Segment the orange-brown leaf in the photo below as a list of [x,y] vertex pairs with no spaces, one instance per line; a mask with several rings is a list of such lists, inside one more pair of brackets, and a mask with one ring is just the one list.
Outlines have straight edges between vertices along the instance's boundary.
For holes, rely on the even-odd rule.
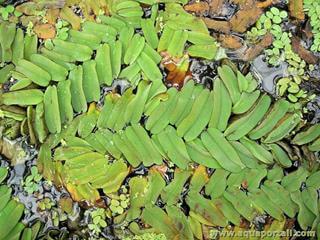
[[290,15],[295,18],[299,20],[304,20],[305,16],[303,8],[303,0],[289,0],[289,7]]
[[55,37],[56,31],[54,26],[50,24],[39,24],[34,27],[34,31],[37,35],[39,38],[44,39],[51,39]]
[[60,10],[58,9],[48,9],[46,13],[46,18],[49,24],[55,25],[54,24],[56,23],[58,16],[59,18]]

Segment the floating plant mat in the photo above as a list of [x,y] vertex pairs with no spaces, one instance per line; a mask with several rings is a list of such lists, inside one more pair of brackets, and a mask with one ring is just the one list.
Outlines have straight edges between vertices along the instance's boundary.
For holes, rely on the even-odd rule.
[[[3,160],[0,169],[0,239],[189,239],[215,239],[219,231],[232,231],[238,233],[245,231],[310,231],[310,239],[320,233],[319,178],[320,124],[307,122],[303,117],[311,114],[306,107],[318,92],[300,87],[313,79],[319,69],[318,12],[320,1],[289,1],[290,4],[254,1],[215,1],[209,2],[167,1],[91,1],[44,1],[36,0],[11,5],[6,1],[1,9],[0,32],[1,61],[0,78],[1,87],[0,104],[0,152],[14,168]],[[27,166],[22,180],[14,180],[16,166]],[[24,152],[23,141],[27,142],[33,154]],[[309,33],[303,37],[300,32]]]

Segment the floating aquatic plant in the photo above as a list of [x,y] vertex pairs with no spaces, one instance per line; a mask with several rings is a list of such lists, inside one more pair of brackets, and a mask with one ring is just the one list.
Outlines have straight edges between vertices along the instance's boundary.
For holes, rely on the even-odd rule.
[[104,228],[108,225],[107,224],[105,220],[107,216],[106,213],[105,209],[101,208],[99,208],[95,210],[91,212],[90,211],[90,215],[92,219],[92,223],[88,224],[88,228],[92,231],[93,234],[98,234],[102,231],[100,230]]
[[41,211],[50,210],[54,205],[54,203],[50,200],[52,199],[46,198],[42,199],[42,200],[38,202],[38,206]]
[[[32,228],[28,228],[20,221],[23,214],[24,209],[24,205],[16,200],[12,198],[11,193],[12,195],[12,189],[5,185],[0,185],[0,219],[1,227],[0,229],[1,239],[21,239],[19,238],[29,240],[33,239],[37,236],[39,229],[39,222],[34,224]],[[8,169],[6,168],[0,167],[0,184],[5,180],[8,174]]]
[[56,23],[55,27],[56,27],[57,34],[56,32],[57,36],[56,36],[58,39],[65,40],[69,37],[68,36],[69,28],[67,27],[69,23],[65,21],[61,20],[60,20]]
[[124,240],[165,240],[167,239],[164,234],[160,234],[148,233],[144,233],[146,234],[139,235],[132,237],[124,238]]
[[24,186],[24,190],[29,194],[31,194],[39,190],[39,183],[42,178],[42,177],[38,172],[38,170],[36,166],[32,166],[34,167],[31,167],[31,174],[23,181],[22,185]]
[[266,49],[265,51],[267,58],[269,64],[277,66],[285,62],[288,64],[287,71],[281,79],[277,81],[277,93],[281,96],[288,92],[288,99],[293,102],[297,102],[299,98],[306,98],[307,96],[306,92],[299,88],[302,81],[310,79],[305,73],[307,65],[305,61],[301,59],[299,55],[293,51],[291,42],[292,34],[291,32],[283,31],[281,25],[283,20],[288,17],[287,11],[281,10],[273,6],[271,9],[261,16],[254,27],[247,34],[249,40],[253,42],[268,32],[272,33],[274,39],[272,43],[272,48]]
[[[179,92],[174,88],[154,94],[153,84],[149,85],[143,81],[138,85],[138,89],[134,95],[131,89],[127,89],[121,97],[111,92],[105,97],[104,106],[97,117],[93,113],[81,115],[72,121],[70,126],[54,138],[55,144],[49,138],[42,148],[38,162],[43,171],[50,172],[55,170],[44,170],[49,166],[59,166],[56,170],[56,174],[60,174],[61,184],[65,185],[77,200],[89,200],[93,203],[99,199],[99,189],[103,190],[106,195],[117,192],[128,173],[127,164],[135,168],[142,164],[147,167],[154,165],[162,165],[164,159],[177,167],[173,182],[166,185],[161,172],[156,170],[148,173],[148,177],[133,177],[129,183],[130,202],[124,206],[120,200],[111,200],[110,208],[113,213],[122,215],[123,221],[129,222],[135,219],[140,219],[158,231],[162,232],[170,239],[177,235],[177,221],[184,225],[185,229],[181,234],[188,239],[199,230],[193,232],[183,213],[178,209],[181,193],[186,182],[190,184],[186,201],[191,211],[197,226],[202,223],[224,227],[230,222],[239,226],[242,217],[251,222],[258,214],[267,213],[282,222],[285,214],[292,217],[306,208],[301,199],[302,195],[316,194],[312,191],[300,192],[300,186],[304,182],[315,177],[303,166],[285,177],[282,168],[292,167],[292,160],[279,142],[291,135],[301,122],[299,111],[294,105],[283,99],[271,104],[271,98],[255,89],[257,85],[254,79],[243,76],[239,71],[236,75],[228,65],[218,69],[220,79],[215,80],[213,92],[189,81]],[[294,138],[293,144],[308,144],[311,152],[315,149],[320,132],[309,130],[313,137],[306,133],[302,133]],[[312,226],[315,218],[301,214],[299,222],[305,229]],[[63,139],[63,146],[56,148],[51,161],[49,145],[53,148]],[[159,198],[168,206],[165,212],[155,204]],[[212,200],[205,199],[199,192],[203,187]],[[117,159],[122,156],[126,159],[126,163],[121,160],[111,161],[105,154]],[[207,173],[205,167],[216,169],[210,177]],[[144,126],[139,123],[144,114],[148,117]],[[169,229],[160,222],[171,222],[173,227]],[[251,194],[247,195],[238,189],[244,188]],[[278,170],[267,168],[274,163]],[[168,94],[161,102],[158,97]],[[240,200],[244,208],[237,208]],[[178,221],[175,216],[181,216]],[[66,138],[65,132],[69,132]]]
[[[58,1],[23,4],[22,12],[36,15],[55,27],[56,36],[48,39],[35,31],[33,21],[25,32],[12,22],[2,20],[0,27],[1,65],[0,81],[4,88],[0,98],[1,117],[6,121],[14,121],[23,136],[28,136],[28,142],[38,148],[37,166],[25,180],[24,189],[30,194],[38,190],[37,184],[43,177],[57,186],[66,189],[74,201],[92,208],[84,213],[88,217],[87,236],[99,238],[111,229],[114,236],[123,239],[207,239],[214,236],[220,229],[237,231],[253,229],[257,219],[267,216],[271,220],[259,229],[287,230],[286,220],[297,218],[297,224],[303,230],[319,231],[319,207],[318,203],[319,173],[314,153],[320,150],[320,124],[309,125],[303,120],[301,99],[308,94],[300,88],[307,64],[292,49],[291,33],[282,30],[282,22],[288,19],[288,13],[273,6],[262,16],[247,35],[254,43],[269,32],[275,37],[271,48],[266,50],[269,64],[276,65],[283,61],[288,63],[288,76],[278,80],[280,96],[288,97],[275,100],[258,88],[258,81],[226,60],[220,64],[208,86],[194,82],[188,72],[189,62],[195,58],[213,61],[219,58],[220,46],[210,34],[204,21],[183,9],[184,1],[157,2],[148,0],[136,1],[87,1],[71,4],[67,2],[60,5]],[[14,229],[19,236],[28,235],[27,239],[35,239],[30,229],[19,223],[24,206],[10,199],[11,187],[0,186],[7,200],[0,203],[19,210],[17,215],[4,211],[15,218],[0,236],[8,236]],[[57,228],[73,212],[72,205],[59,201],[65,210],[57,209],[54,202],[45,197],[37,205],[43,212],[50,209],[52,225]],[[165,71],[173,72],[170,64],[176,65],[178,70],[183,70],[183,76],[174,87],[164,85]],[[44,9],[48,4],[57,7],[57,16],[53,21],[49,10]],[[119,91],[114,86],[118,80],[126,82],[127,86]],[[8,220],[3,217],[0,206],[0,223]],[[303,153],[292,154],[302,149]]]
[[316,1],[304,0],[304,9],[307,13],[310,19],[310,24],[312,28],[313,38],[313,43],[311,47],[311,50],[315,52],[319,52],[320,50],[320,16],[320,5],[319,1]]
[[16,10],[13,5],[8,5],[5,7],[1,7],[0,10],[1,16],[3,20],[8,20],[10,16],[11,15],[13,14],[14,16],[19,17],[23,14],[22,13]]

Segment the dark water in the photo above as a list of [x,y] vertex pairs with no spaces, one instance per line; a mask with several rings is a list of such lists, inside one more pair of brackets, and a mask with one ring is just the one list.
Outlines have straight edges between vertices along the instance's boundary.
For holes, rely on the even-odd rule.
[[[19,141],[14,141],[13,144],[17,144],[17,146],[21,146],[25,152],[25,156],[21,162],[15,165],[11,165],[11,160],[4,158],[4,156],[0,155],[0,167],[9,167],[9,173],[5,183],[13,189],[12,196],[16,198],[25,205],[25,210],[22,222],[30,227],[37,221],[39,220],[44,224],[39,234],[39,238],[40,240],[42,235],[44,237],[46,232],[50,231],[55,228],[52,219],[52,210],[60,211],[58,205],[59,200],[63,197],[69,197],[68,192],[62,188],[58,189],[48,182],[41,178],[37,185],[39,190],[31,194],[26,192],[22,183],[25,178],[30,175],[30,171],[31,167],[36,165],[36,160],[38,152],[36,150],[33,146],[27,145],[24,139],[20,139]],[[73,213],[68,215],[68,219],[59,226],[59,229],[63,229],[63,225],[71,225],[69,223],[79,222],[79,218],[81,210],[77,203],[73,203]],[[39,202],[46,198],[50,199],[53,205],[52,209],[47,209],[43,211],[39,209]],[[72,229],[72,227],[68,229]]]
[[196,59],[192,59],[190,65],[190,72],[191,70],[193,80],[197,83],[202,84],[210,88],[212,88],[213,82],[217,74],[217,71],[218,63],[213,61],[202,60]]
[[268,64],[264,58],[264,55],[260,55],[252,62],[251,71],[253,75],[257,78],[260,83],[263,90],[268,93],[274,96],[276,95],[276,82],[279,78],[288,76],[287,70],[288,64],[284,62],[280,65],[276,67],[270,66]]

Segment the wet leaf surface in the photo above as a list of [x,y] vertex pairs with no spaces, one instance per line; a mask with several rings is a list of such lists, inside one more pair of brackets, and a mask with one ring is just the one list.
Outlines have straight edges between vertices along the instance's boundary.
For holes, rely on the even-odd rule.
[[301,39],[297,38],[298,37],[293,37],[292,40],[293,51],[294,51],[304,60],[308,63],[311,64],[315,64],[319,61],[318,57],[313,54],[312,52],[307,50],[301,43]]

